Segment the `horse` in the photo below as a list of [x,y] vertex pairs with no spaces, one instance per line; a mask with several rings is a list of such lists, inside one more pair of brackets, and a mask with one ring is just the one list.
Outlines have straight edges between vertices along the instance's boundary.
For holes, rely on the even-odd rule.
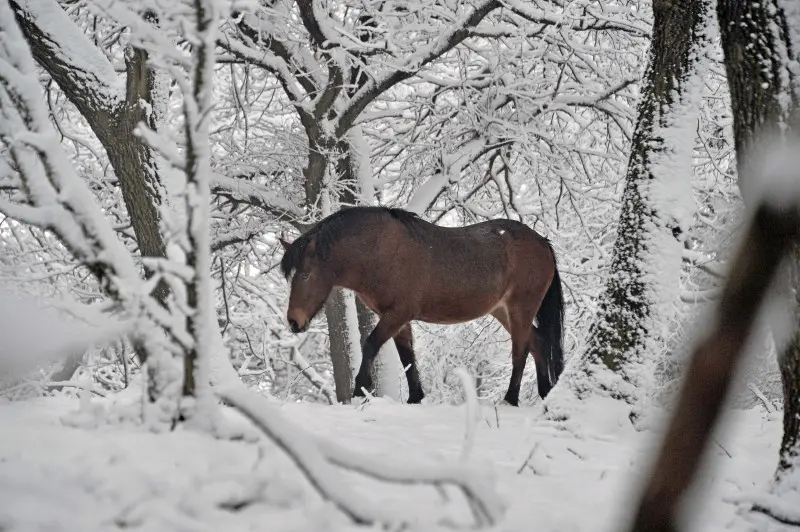
[[287,315],[288,326],[294,334],[306,331],[312,319],[319,313],[334,287],[352,290],[367,307],[379,316],[379,321],[363,344],[361,365],[355,380],[354,397],[373,390],[371,370],[373,360],[385,342],[393,338],[406,374],[409,390],[408,403],[420,403],[424,396],[417,367],[410,322],[414,320],[439,324],[463,323],[490,314],[511,334],[513,367],[505,402],[518,407],[520,387],[528,353],[532,352],[535,363],[539,396],[545,399],[563,370],[563,337],[564,303],[555,254],[550,241],[522,223],[508,219],[496,219],[462,227],[448,227],[432,224],[405,209],[370,207],[346,207],[326,217],[291,243],[280,238],[284,251],[279,267],[291,286]]

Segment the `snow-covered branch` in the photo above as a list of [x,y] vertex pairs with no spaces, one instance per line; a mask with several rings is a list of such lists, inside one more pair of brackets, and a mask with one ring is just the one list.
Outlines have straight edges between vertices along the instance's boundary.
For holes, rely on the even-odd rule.
[[125,99],[124,81],[115,71],[112,65],[84,33],[75,25],[56,0],[11,0],[10,5],[23,32],[27,35],[33,55],[40,64],[44,65],[50,74],[83,114],[92,114],[101,110],[112,111],[122,104]]
[[217,392],[223,400],[244,414],[268,437],[290,456],[322,497],[331,502],[341,511],[357,523],[370,524],[400,525],[409,522],[408,514],[402,511],[392,512],[387,505],[377,505],[349,490],[340,480],[340,473],[333,466],[356,472],[386,482],[405,484],[425,484],[433,486],[454,485],[462,491],[475,517],[477,526],[491,526],[499,522],[504,510],[502,502],[488,484],[487,479],[470,472],[463,466],[447,466],[428,464],[395,463],[354,453],[337,444],[308,434],[292,424],[278,411],[253,394],[222,389]]
[[645,24],[609,18],[597,13],[597,8],[583,6],[584,14],[580,17],[572,17],[568,15],[550,13],[537,6],[538,2],[525,2],[517,0],[501,0],[501,5],[527,21],[542,25],[564,28],[574,31],[601,31],[606,30],[627,32],[642,37],[650,36],[650,28]]
[[442,32],[437,40],[431,45],[425,49],[418,51],[405,60],[403,64],[391,72],[372,79],[357,91],[341,115],[336,126],[336,136],[341,137],[354,124],[356,119],[364,109],[380,95],[399,83],[413,76],[422,68],[451,50],[471,35],[468,33],[491,12],[501,6],[498,0],[484,0],[467,15],[448,29]]
[[255,206],[276,217],[290,221],[301,219],[305,213],[293,203],[283,198],[278,194],[257,183],[241,178],[233,178],[214,172],[211,177],[212,192],[218,195],[231,197],[239,201]]

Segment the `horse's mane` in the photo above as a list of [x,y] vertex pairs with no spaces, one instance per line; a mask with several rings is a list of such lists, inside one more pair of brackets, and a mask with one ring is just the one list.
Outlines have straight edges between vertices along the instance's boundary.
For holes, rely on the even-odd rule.
[[345,207],[320,221],[311,229],[296,239],[285,252],[280,264],[281,271],[287,279],[292,271],[301,269],[306,254],[306,250],[311,241],[315,240],[314,256],[323,260],[327,259],[335,242],[363,223],[365,218],[377,214],[387,214],[410,229],[415,229],[416,225],[422,221],[415,213],[397,208],[361,206],[357,207]]

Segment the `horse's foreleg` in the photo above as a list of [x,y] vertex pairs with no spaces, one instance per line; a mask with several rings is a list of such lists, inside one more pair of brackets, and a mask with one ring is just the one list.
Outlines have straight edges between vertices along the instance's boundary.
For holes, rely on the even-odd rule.
[[364,389],[368,391],[373,391],[373,386],[371,373],[372,363],[375,357],[385,342],[396,335],[399,331],[409,320],[400,318],[387,313],[381,316],[378,323],[368,337],[364,344],[362,351],[362,359],[359,371],[356,377],[355,382],[354,396],[365,396]]
[[424,397],[413,348],[413,336],[411,324],[407,322],[394,337],[394,341],[397,348],[400,359],[406,374],[409,390],[408,404],[419,404]]

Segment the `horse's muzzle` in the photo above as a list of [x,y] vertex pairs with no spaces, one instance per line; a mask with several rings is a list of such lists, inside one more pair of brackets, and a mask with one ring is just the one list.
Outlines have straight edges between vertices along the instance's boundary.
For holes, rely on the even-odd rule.
[[308,322],[305,323],[305,325],[301,327],[296,321],[292,319],[288,319],[289,324],[291,332],[297,334],[303,332],[305,332],[308,328]]

